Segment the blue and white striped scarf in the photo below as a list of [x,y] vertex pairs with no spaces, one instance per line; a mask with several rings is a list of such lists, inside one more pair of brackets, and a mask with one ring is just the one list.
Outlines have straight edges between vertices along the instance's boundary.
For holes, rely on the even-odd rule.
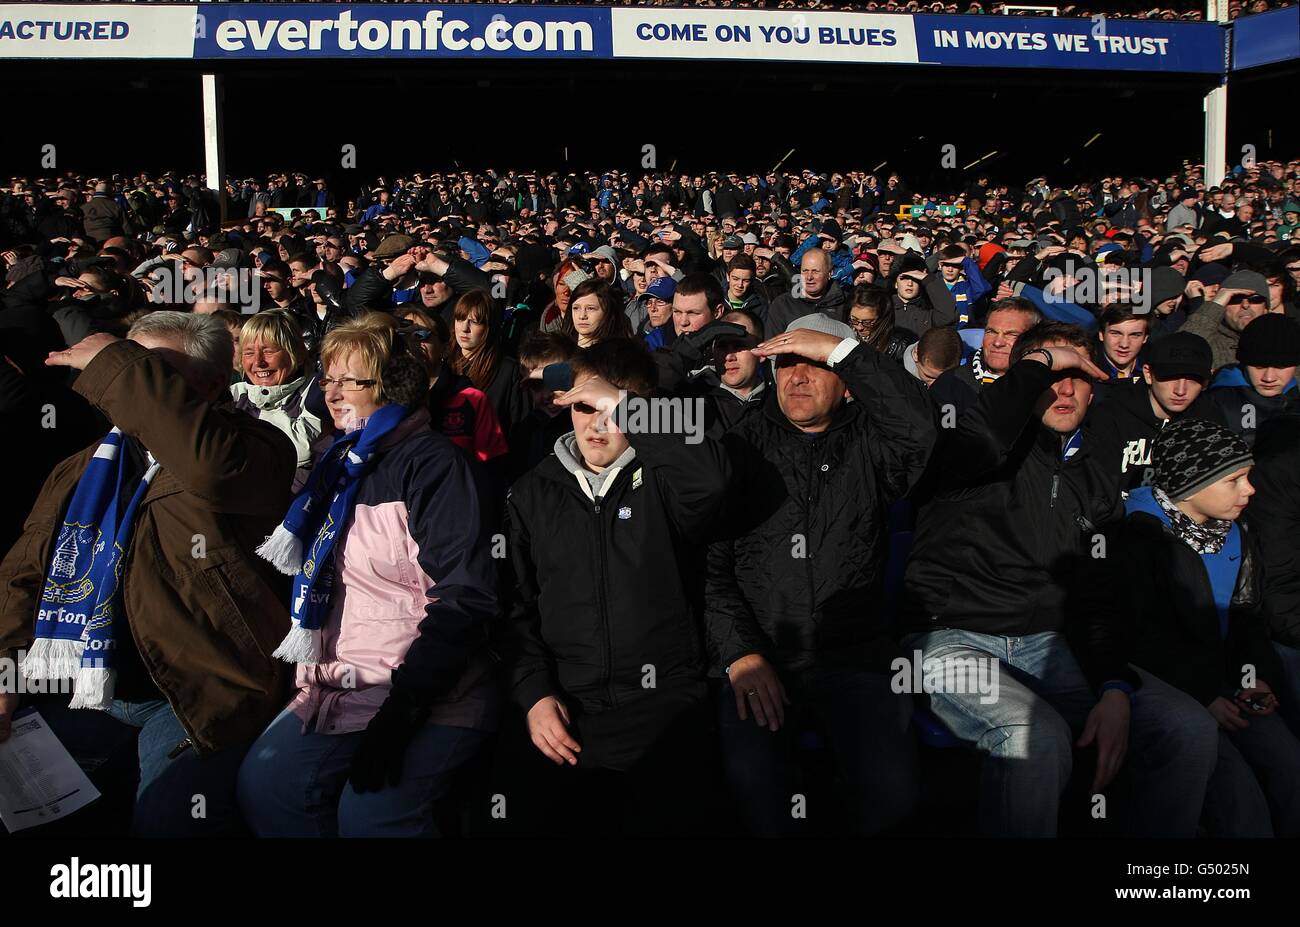
[[409,408],[395,404],[381,407],[366,420],[364,427],[338,439],[313,469],[305,489],[296,497],[283,521],[256,552],[282,572],[294,577],[291,596],[292,628],[272,655],[289,663],[312,664],[319,662],[321,653],[320,630],[329,613],[333,592],[335,544],[348,525],[362,478],[373,468],[381,440],[409,414]]
[[[113,698],[116,620],[121,610],[121,573],[125,554],[129,547],[136,513],[161,465],[151,459],[143,474],[131,466],[131,455],[120,430],[114,427],[97,448],[79,479],[55,543],[40,602],[33,643],[21,667],[25,677],[31,680],[75,679],[71,708],[106,709]],[[128,489],[131,496],[123,509],[120,502]]]

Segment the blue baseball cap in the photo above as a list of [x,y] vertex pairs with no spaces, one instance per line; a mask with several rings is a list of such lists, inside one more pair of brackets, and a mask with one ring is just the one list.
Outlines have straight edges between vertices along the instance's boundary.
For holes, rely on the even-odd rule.
[[673,300],[675,292],[675,282],[670,276],[661,276],[650,283],[647,287],[645,292],[648,297],[656,298],[670,303]]

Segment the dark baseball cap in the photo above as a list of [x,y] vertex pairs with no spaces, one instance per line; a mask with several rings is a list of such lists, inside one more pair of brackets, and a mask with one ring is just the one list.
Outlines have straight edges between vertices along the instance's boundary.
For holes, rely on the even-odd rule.
[[1209,381],[1212,365],[1212,351],[1206,339],[1193,333],[1180,331],[1169,334],[1151,342],[1144,353],[1143,362],[1150,367],[1153,376],[1158,379],[1194,378]]

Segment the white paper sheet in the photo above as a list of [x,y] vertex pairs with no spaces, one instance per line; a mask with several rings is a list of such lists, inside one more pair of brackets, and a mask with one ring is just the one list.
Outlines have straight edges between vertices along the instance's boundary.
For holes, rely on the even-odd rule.
[[74,812],[98,798],[100,794],[36,711],[30,710],[13,716],[11,737],[0,745],[0,820],[10,833],[53,821]]

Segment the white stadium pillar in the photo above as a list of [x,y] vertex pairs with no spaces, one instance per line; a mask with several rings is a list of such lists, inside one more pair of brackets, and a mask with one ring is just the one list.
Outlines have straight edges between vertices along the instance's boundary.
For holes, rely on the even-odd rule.
[[[1207,93],[1204,99],[1205,124],[1204,147],[1205,183],[1208,188],[1222,182],[1227,170],[1227,74],[1225,73],[1219,84]],[[1207,0],[1206,21],[1225,23],[1229,20],[1227,0]]]
[[205,168],[207,187],[215,192],[219,205],[221,222],[226,220],[226,205],[224,193],[225,162],[224,141],[224,122],[223,79],[221,75],[203,74],[202,79]]

